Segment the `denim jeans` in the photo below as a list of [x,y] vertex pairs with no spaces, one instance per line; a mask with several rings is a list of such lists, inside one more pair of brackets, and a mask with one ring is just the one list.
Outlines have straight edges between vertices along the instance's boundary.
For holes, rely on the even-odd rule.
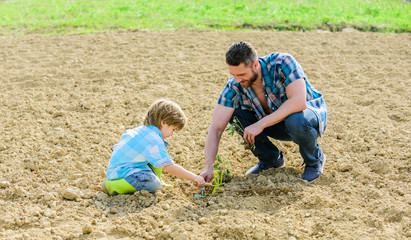
[[124,179],[138,191],[140,191],[144,190],[154,194],[155,192],[161,188],[161,183],[159,179],[155,173],[151,170],[143,170],[131,174],[125,177]]
[[[265,128],[260,134],[255,137],[255,149],[251,151],[258,158],[260,163],[264,164],[271,165],[280,157],[280,150],[270,141],[268,137],[278,140],[288,141],[292,141],[298,145],[300,153],[306,165],[314,165],[324,156],[317,142],[317,139],[319,135],[319,124],[317,115],[311,110],[307,108],[303,111],[295,113],[290,115],[282,121],[272,126]],[[237,108],[229,122],[232,123],[234,116],[239,120],[244,128],[258,121],[257,117],[253,111],[244,110]]]

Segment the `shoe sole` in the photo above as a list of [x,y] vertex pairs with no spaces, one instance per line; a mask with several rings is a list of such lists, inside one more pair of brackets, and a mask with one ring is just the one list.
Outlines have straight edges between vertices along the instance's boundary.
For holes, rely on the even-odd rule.
[[[321,167],[321,171],[320,171],[322,175],[323,171],[326,161],[326,156],[324,153],[324,159],[323,163]],[[302,182],[303,181],[306,183],[312,183],[320,177],[317,177],[317,178],[311,181],[303,180],[302,178]]]
[[282,165],[277,167],[273,166],[266,169],[262,169],[260,172],[256,173],[250,173],[248,172],[252,169],[250,168],[245,174],[245,175],[256,174],[258,174],[262,172],[263,171],[264,171],[268,170],[272,168],[277,169],[285,167],[286,163],[285,165],[285,160],[282,152],[281,152],[279,157],[281,157],[283,161]]
[[278,167],[271,167],[267,169],[261,170],[260,172],[256,173],[249,173],[249,171],[248,171],[244,174],[248,175],[253,174],[258,174],[262,172],[270,169],[273,168],[275,169],[284,168],[286,164],[285,165],[285,160],[282,165]]
[[283,164],[281,165],[282,166],[276,167],[276,169],[283,168],[286,166],[285,161],[283,161]]
[[109,197],[110,195],[107,190],[105,184],[106,186],[106,182],[105,180],[102,184],[102,188],[103,192],[107,194]]

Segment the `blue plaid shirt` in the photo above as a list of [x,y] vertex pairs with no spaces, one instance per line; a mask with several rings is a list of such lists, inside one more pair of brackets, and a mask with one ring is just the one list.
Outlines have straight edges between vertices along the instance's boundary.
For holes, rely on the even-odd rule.
[[[275,111],[287,100],[286,87],[295,80],[302,78],[305,80],[307,93],[307,108],[312,109],[316,114],[320,120],[319,129],[321,135],[324,132],[327,125],[327,108],[324,100],[322,94],[313,87],[309,82],[300,64],[296,61],[294,57],[286,53],[274,53],[258,59],[260,61],[262,72],[264,94],[268,105],[271,110]],[[261,119],[267,115],[264,110],[256,95],[251,87],[244,89],[232,76],[219,97],[218,104],[228,107],[235,108],[241,107],[244,110],[255,111],[257,119]]]
[[123,178],[138,171],[151,169],[148,164],[158,168],[174,164],[170,156],[168,155],[166,147],[168,143],[162,139],[161,131],[155,126],[140,126],[140,127],[126,131],[121,137],[120,142],[113,147],[113,151],[106,174],[108,180],[111,180]]

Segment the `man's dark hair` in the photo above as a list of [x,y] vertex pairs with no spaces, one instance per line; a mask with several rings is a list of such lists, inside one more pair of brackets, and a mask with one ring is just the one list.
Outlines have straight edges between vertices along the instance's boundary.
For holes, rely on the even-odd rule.
[[231,66],[238,66],[242,63],[243,63],[247,66],[251,66],[257,58],[257,53],[253,46],[249,43],[247,42],[243,42],[239,41],[241,42],[236,42],[231,45],[226,53],[226,63]]

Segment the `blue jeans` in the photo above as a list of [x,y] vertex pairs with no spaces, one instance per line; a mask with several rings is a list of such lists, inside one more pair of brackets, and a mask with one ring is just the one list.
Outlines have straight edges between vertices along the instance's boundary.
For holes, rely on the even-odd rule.
[[140,191],[144,190],[149,192],[153,194],[158,190],[161,188],[161,183],[159,179],[155,173],[151,170],[143,170],[134,173],[125,177],[124,179],[138,191]]
[[[307,108],[303,111],[296,113],[290,115],[281,122],[266,128],[260,134],[255,137],[255,149],[251,151],[258,158],[260,163],[264,164],[271,165],[280,157],[280,150],[267,138],[270,137],[277,140],[288,141],[292,141],[298,145],[300,153],[306,165],[315,165],[324,156],[317,142],[317,138],[319,137],[319,123],[317,115],[311,110]],[[240,121],[244,128],[258,121],[257,117],[253,111],[244,110],[237,108],[229,122],[232,123],[234,115]]]

